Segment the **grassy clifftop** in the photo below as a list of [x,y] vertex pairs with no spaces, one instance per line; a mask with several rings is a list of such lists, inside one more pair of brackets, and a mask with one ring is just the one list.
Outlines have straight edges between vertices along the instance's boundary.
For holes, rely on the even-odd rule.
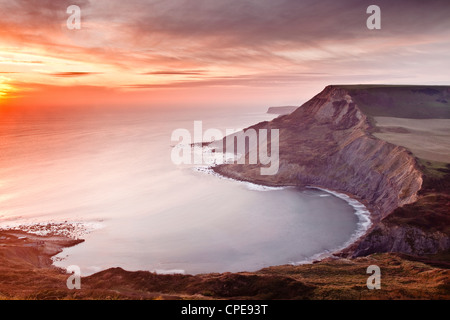
[[398,85],[339,85],[335,86],[347,90],[352,97],[353,100],[366,115],[374,117],[391,117],[417,119],[450,119],[450,86],[420,86]]

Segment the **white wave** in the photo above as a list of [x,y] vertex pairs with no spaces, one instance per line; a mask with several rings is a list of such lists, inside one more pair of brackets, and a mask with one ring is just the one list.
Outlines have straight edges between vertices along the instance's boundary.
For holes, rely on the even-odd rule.
[[342,245],[334,249],[330,250],[326,250],[309,257],[303,260],[295,262],[291,262],[292,265],[296,265],[305,264],[311,263],[316,260],[321,260],[325,258],[329,257],[333,255],[333,253],[338,252],[346,248],[352,244],[365,234],[372,224],[370,217],[370,212],[365,205],[354,199],[345,194],[323,188],[317,187],[308,187],[308,188],[321,190],[339,198],[347,202],[351,206],[353,207],[355,214],[358,218],[357,228],[351,236],[349,240]]
[[227,180],[239,183],[243,185],[248,189],[254,191],[270,191],[283,190],[289,187],[285,186],[279,186],[275,187],[262,185],[249,182],[235,179],[224,176],[218,173],[213,170],[213,166],[197,166],[199,167],[194,167],[193,170],[199,172],[212,175],[224,180]]
[[104,227],[102,220],[86,221],[57,221],[53,220],[43,221],[32,221],[22,220],[24,221],[5,222],[0,223],[0,229],[5,230],[5,229],[12,230],[19,230],[34,234],[43,236],[50,235],[56,235],[68,237],[74,239],[78,239],[87,234]]
[[238,181],[241,183],[245,185],[249,190],[260,191],[266,191],[283,190],[287,188],[288,187],[274,187],[261,185],[243,181]]
[[216,148],[208,146],[204,146],[188,144],[179,143],[171,147],[174,149],[182,150],[186,152],[191,154],[189,155],[195,159],[201,159],[201,164],[206,165],[218,165],[222,164],[231,163],[238,160],[243,156],[239,153],[236,154],[228,152],[221,152],[216,150]]

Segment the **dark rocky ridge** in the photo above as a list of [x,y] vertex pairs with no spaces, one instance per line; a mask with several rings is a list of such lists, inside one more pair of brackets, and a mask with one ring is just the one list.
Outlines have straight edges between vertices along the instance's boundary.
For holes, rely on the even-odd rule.
[[279,117],[269,122],[263,122],[250,127],[256,129],[280,129],[280,164],[278,174],[271,176],[260,175],[260,165],[225,164],[213,168],[216,172],[235,179],[270,185],[317,186],[349,194],[366,205],[372,214],[373,226],[364,237],[341,253],[347,256],[359,256],[377,252],[402,252],[410,254],[434,253],[450,249],[450,237],[447,233],[406,225],[391,225],[383,220],[395,210],[418,200],[423,181],[423,174],[414,155],[406,149],[376,138],[371,133],[374,128],[370,116],[363,112],[354,101],[352,95],[356,92],[355,88],[349,89],[344,86],[327,86],[323,91],[307,102],[291,114]]

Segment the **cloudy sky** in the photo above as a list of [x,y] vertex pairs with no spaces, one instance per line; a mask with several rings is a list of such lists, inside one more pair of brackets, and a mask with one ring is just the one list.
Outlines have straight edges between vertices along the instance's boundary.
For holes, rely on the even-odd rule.
[[[450,84],[450,1],[418,1],[346,0],[342,1],[314,0],[161,0],[157,1],[121,0],[0,0],[0,105],[40,105],[45,106],[130,104],[155,106],[160,105],[200,104],[205,105],[298,105],[329,84],[356,83],[423,84]],[[366,27],[367,7],[376,3],[381,9],[381,30],[370,30]],[[81,8],[81,30],[67,29],[67,7],[74,4]]]

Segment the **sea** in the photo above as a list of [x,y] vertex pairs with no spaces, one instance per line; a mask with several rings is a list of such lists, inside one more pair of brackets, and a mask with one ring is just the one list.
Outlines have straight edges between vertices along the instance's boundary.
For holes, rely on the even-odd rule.
[[369,213],[363,205],[347,196],[330,190],[311,188],[300,190],[294,187],[274,188],[228,179],[212,173],[207,165],[174,163],[170,155],[178,142],[171,139],[175,129],[186,129],[193,133],[195,121],[202,121],[203,129],[238,130],[259,122],[273,119],[276,115],[266,113],[267,107],[165,107],[165,108],[141,107],[21,109],[0,113],[0,227],[20,229],[41,234],[58,233],[86,240],[78,245],[65,249],[53,259],[56,266],[64,268],[73,265],[79,266],[83,277],[111,267],[120,267],[130,271],[146,270],[163,274],[172,273],[195,274],[217,272],[255,271],[268,266],[307,263],[327,255],[350,244],[363,234],[370,224]]

